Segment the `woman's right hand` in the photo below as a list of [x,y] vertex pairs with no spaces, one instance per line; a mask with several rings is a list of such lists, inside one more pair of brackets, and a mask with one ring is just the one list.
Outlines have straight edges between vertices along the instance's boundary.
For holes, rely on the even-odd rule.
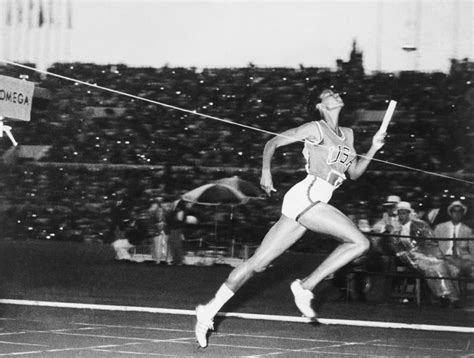
[[261,188],[265,191],[268,196],[271,196],[271,191],[276,192],[276,190],[273,186],[272,176],[270,171],[268,170],[263,170],[262,173],[260,183]]
[[380,150],[384,145],[385,143],[386,132],[377,132],[374,136],[372,140],[372,148],[376,151]]

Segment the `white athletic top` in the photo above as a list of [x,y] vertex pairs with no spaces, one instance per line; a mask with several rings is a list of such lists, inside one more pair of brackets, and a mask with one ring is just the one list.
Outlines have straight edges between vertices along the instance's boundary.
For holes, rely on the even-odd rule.
[[303,154],[306,160],[306,169],[307,173],[323,179],[327,181],[335,186],[339,186],[346,178],[344,174],[357,156],[352,142],[353,138],[350,128],[339,127],[340,133],[335,133],[327,124],[324,120],[319,121],[315,121],[315,131],[319,131],[320,136],[315,134],[315,138],[320,138],[319,142],[308,140],[305,141],[305,145],[303,150]]

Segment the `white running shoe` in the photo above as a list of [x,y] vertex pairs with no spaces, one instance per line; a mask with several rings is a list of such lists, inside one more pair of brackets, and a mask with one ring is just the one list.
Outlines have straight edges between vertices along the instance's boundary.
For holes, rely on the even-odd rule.
[[298,308],[305,317],[313,319],[316,318],[316,314],[311,305],[312,301],[314,297],[313,293],[309,290],[303,288],[301,284],[301,280],[297,279],[297,280],[293,281],[290,287],[292,292],[294,296],[295,303]]
[[206,313],[205,306],[201,305],[196,307],[196,315],[195,336],[198,343],[201,348],[207,348],[207,334],[208,330],[214,330],[213,323],[213,317]]

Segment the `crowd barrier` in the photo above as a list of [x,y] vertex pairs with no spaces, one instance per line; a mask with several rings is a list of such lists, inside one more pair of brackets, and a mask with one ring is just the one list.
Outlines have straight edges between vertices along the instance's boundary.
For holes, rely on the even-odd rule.
[[[353,284],[351,281],[355,275],[361,275],[367,277],[383,277],[391,283],[389,291],[382,294],[386,299],[393,297],[403,299],[414,298],[418,306],[421,306],[421,302],[423,282],[427,280],[443,280],[454,281],[458,283],[460,294],[460,299],[464,302],[467,298],[469,286],[474,283],[474,277],[459,276],[426,274],[409,264],[398,259],[396,254],[391,257],[393,260],[388,270],[380,271],[364,269],[363,264],[359,267],[355,266],[351,269],[345,271],[346,279],[346,299],[349,299],[349,293]],[[396,238],[407,238],[419,241],[450,241],[454,238],[440,237],[417,237],[406,235],[400,235],[381,233],[365,233],[370,237],[380,237],[388,240]],[[474,238],[458,238],[455,240],[464,241],[474,241]],[[402,281],[399,285],[393,284],[394,279],[401,279]],[[408,286],[412,286],[413,290],[409,293]],[[446,257],[437,257],[442,260],[446,260]],[[413,282],[410,285],[408,281]]]
[[[250,257],[258,246],[244,243],[233,239],[230,246],[224,246],[207,240],[203,238],[196,239],[189,239],[185,240],[185,246],[189,246],[184,250],[183,263],[184,265],[211,266],[217,264],[228,265],[235,267]],[[153,253],[154,248],[152,244],[142,244],[131,249],[131,261],[138,262],[144,262],[155,261]],[[195,242],[198,244],[194,246]]]

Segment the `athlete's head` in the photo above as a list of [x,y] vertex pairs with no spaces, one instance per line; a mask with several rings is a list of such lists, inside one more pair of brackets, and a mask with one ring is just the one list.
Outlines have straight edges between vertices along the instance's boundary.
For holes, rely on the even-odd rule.
[[323,106],[324,107],[328,110],[330,110],[338,108],[342,108],[344,105],[344,103],[342,99],[339,94],[330,89],[326,89],[321,92],[321,93],[319,97],[321,102],[320,102],[319,106]]
[[341,108],[345,105],[339,94],[330,89],[324,89],[321,93],[314,88],[310,92],[308,99],[307,107],[308,113],[312,114],[316,113],[320,115],[321,118],[324,118],[323,113],[323,109],[330,110],[337,108]]

